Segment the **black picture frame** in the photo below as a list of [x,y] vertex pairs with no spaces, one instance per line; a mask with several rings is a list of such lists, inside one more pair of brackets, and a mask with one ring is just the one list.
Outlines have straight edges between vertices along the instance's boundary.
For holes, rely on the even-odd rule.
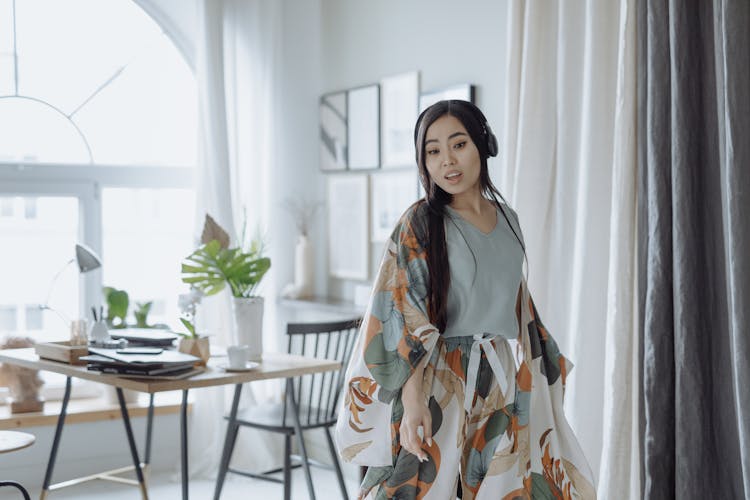
[[322,95],[319,102],[319,112],[320,160],[319,166],[321,171],[342,171],[347,169],[348,161],[348,130],[347,91],[339,91]]

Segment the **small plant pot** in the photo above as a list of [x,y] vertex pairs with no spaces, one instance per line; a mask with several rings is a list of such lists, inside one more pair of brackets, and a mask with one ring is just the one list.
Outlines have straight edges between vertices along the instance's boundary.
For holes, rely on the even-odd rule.
[[178,350],[183,353],[190,354],[198,357],[202,360],[196,363],[197,366],[205,366],[209,359],[210,355],[210,346],[208,337],[201,337],[197,338],[187,337],[182,337],[179,342],[178,346]]

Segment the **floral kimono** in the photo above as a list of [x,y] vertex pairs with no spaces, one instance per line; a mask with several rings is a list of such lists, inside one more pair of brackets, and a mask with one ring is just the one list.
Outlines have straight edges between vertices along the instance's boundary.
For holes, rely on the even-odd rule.
[[[344,397],[336,428],[336,443],[343,460],[368,467],[358,498],[443,500],[455,498],[459,462],[461,466],[463,499],[595,499],[591,470],[563,414],[564,383],[573,365],[559,352],[557,345],[540,320],[524,279],[520,283],[516,304],[518,335],[515,349],[502,338],[461,337],[459,343],[443,337],[429,321],[426,304],[428,289],[426,205],[417,203],[403,215],[391,236],[374,285],[370,302],[345,376]],[[399,433],[403,410],[400,390],[420,362],[425,362],[423,387],[432,419],[432,444],[422,443],[429,460],[422,462],[401,447]]]

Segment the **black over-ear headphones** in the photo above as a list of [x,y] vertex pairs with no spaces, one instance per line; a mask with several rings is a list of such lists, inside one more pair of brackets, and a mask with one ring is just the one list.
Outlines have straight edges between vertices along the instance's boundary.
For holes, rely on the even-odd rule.
[[497,137],[495,135],[492,131],[487,121],[485,121],[484,126],[487,142],[487,152],[489,157],[494,157],[498,155],[499,149]]
[[485,136],[487,155],[489,157],[493,157],[497,156],[499,149],[497,137],[494,135],[486,118],[482,112],[477,106],[470,102],[466,101],[466,102],[473,111],[476,117],[483,127]]

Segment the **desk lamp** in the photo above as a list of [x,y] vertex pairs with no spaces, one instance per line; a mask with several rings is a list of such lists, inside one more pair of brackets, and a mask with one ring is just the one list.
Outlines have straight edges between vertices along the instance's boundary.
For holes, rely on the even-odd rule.
[[59,311],[49,306],[49,301],[55,284],[59,277],[67,268],[72,262],[77,262],[80,273],[86,273],[97,268],[101,267],[101,261],[97,254],[90,248],[82,244],[75,244],[75,257],[69,260],[63,267],[54,277],[51,283],[44,303],[39,306],[41,310],[49,310],[55,313],[63,319],[68,324],[70,324],[70,319],[66,317]]

